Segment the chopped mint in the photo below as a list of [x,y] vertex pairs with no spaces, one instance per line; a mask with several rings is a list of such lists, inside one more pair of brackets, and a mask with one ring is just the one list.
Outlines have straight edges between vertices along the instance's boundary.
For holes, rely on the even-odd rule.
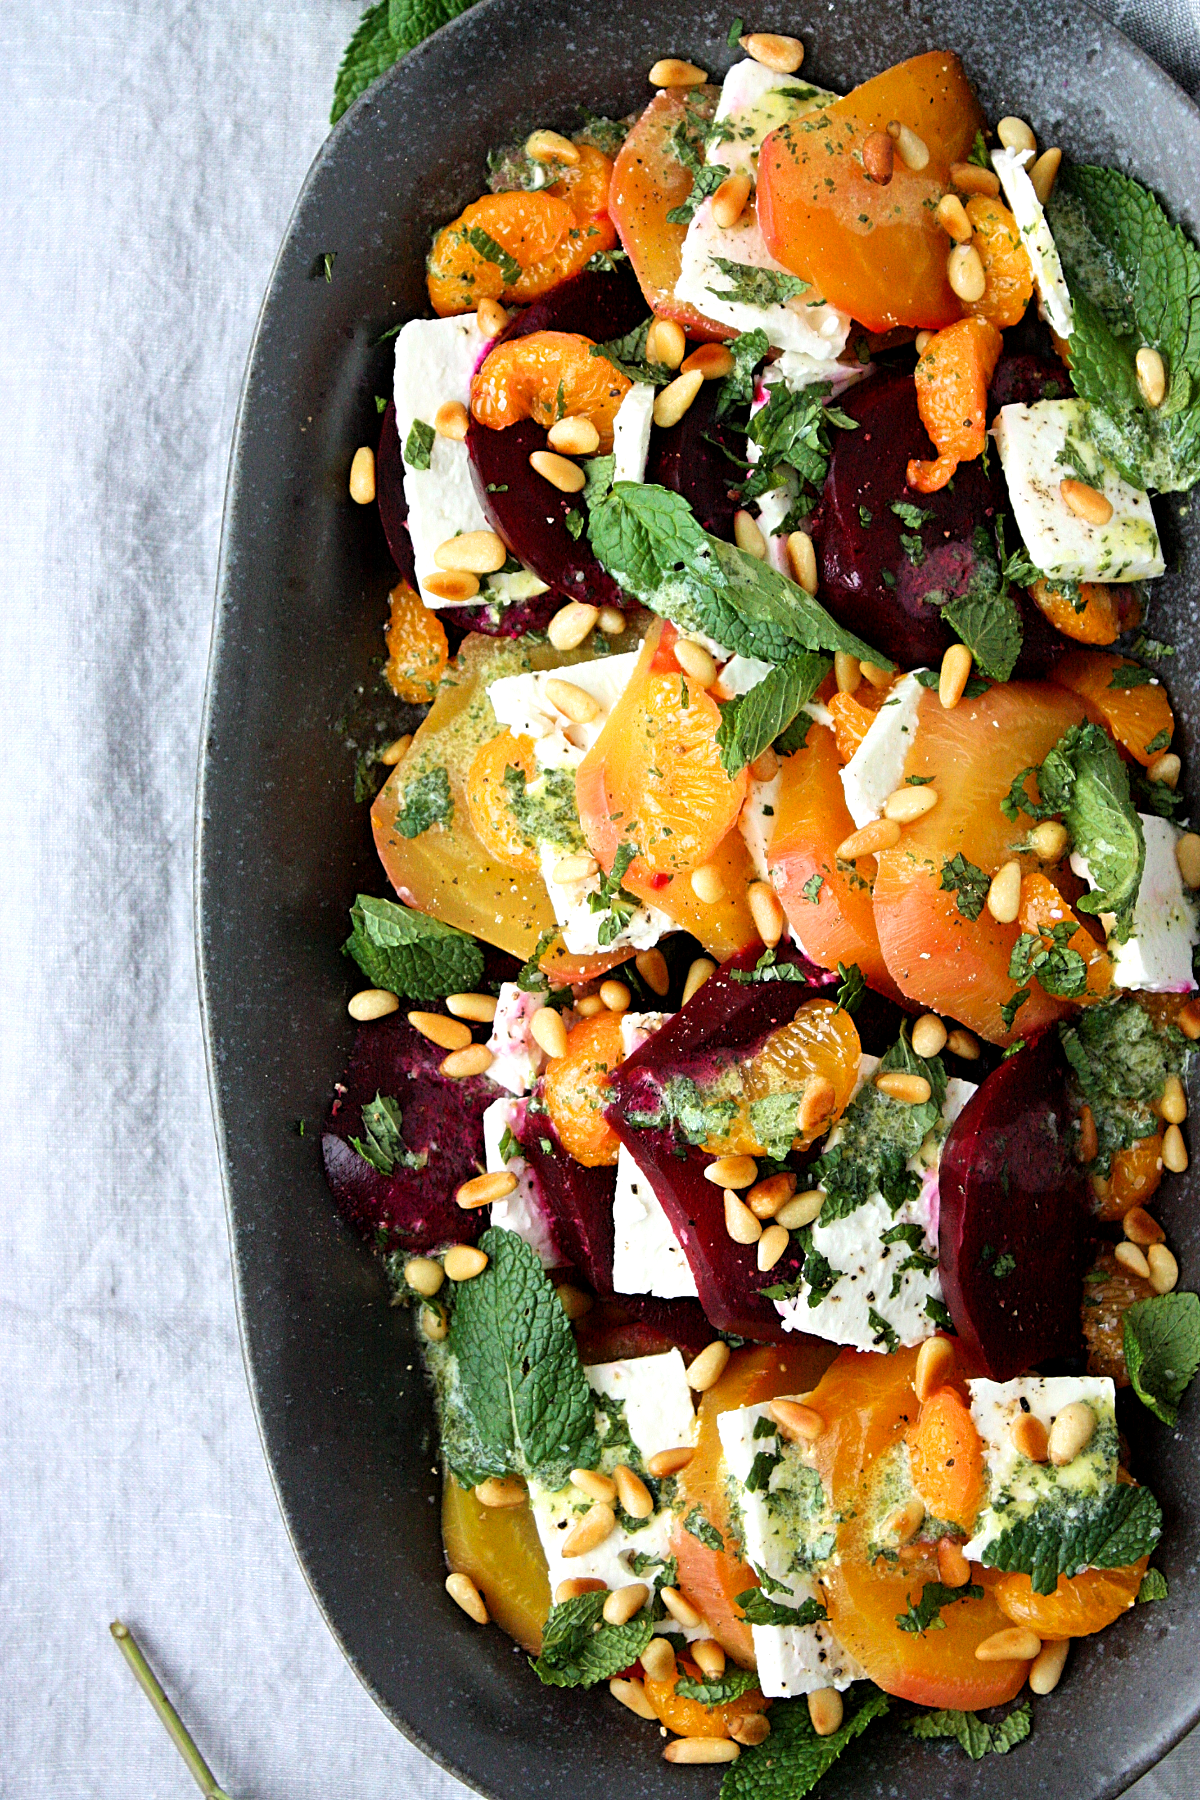
[[520,279],[522,272],[520,263],[481,226],[473,226],[459,234],[460,238],[471,246],[483,261],[499,268],[504,286],[513,288]]
[[590,355],[603,358],[631,381],[663,386],[675,378],[675,371],[663,365],[650,363],[646,358],[646,346],[653,317],[648,317],[642,324],[617,339],[592,345]]
[[766,333],[760,328],[740,335],[728,345],[734,360],[734,369],[722,381],[714,417],[720,420],[739,405],[749,405],[753,398],[755,385],[755,372],[768,353],[769,345]]
[[343,951],[352,956],[374,987],[415,1000],[429,1000],[476,989],[483,975],[484,955],[477,941],[462,931],[394,902],[359,894],[351,911],[352,931]]
[[[809,1597],[799,1604],[785,1604],[769,1597],[764,1585],[760,1587],[747,1589],[735,1596],[735,1604],[741,1608],[745,1621],[753,1625],[778,1625],[801,1627],[825,1621],[829,1616],[822,1602]],[[792,1591],[779,1583],[772,1582],[772,1587],[790,1595]]]
[[[708,291],[718,298],[731,303],[762,307],[782,304],[809,290],[810,284],[792,274],[713,256],[712,261],[731,286],[727,288],[710,287]],[[705,165],[720,172],[716,186],[727,172],[720,164]]]
[[428,1152],[414,1153],[405,1142],[401,1134],[402,1116],[399,1103],[394,1097],[386,1097],[377,1092],[374,1101],[366,1103],[362,1109],[363,1140],[351,1136],[349,1141],[358,1154],[382,1174],[391,1175],[397,1166],[412,1169],[424,1168],[428,1160]]
[[825,882],[820,874],[814,874],[804,884],[801,890],[804,899],[811,904],[818,905],[820,898],[820,891]]
[[393,828],[403,837],[411,839],[421,835],[437,823],[448,828],[452,821],[454,808],[447,769],[441,765],[431,768],[408,784],[402,793],[400,806],[393,822]]
[[724,1551],[724,1540],[719,1530],[708,1520],[700,1506],[696,1505],[692,1508],[683,1521],[683,1528],[691,1535],[708,1548],[717,1551]]
[[957,911],[968,921],[973,922],[980,918],[992,880],[986,872],[966,859],[960,851],[942,864],[940,889],[955,893]]
[[427,471],[431,465],[431,453],[436,434],[433,426],[419,419],[415,419],[403,447],[403,459],[406,465],[416,471]]
[[611,1679],[638,1659],[653,1635],[653,1622],[649,1608],[644,1608],[623,1626],[608,1625],[603,1620],[603,1608],[608,1596],[607,1590],[600,1590],[554,1605],[543,1629],[541,1653],[537,1659],[531,1659],[532,1668],[545,1685],[589,1688],[603,1680]]
[[825,481],[831,449],[829,432],[831,425],[846,430],[858,430],[858,422],[840,409],[827,403],[832,384],[821,381],[795,392],[780,382],[769,387],[767,402],[749,421],[746,434],[760,449],[759,461],[740,491],[744,502],[780,484],[780,468],[794,469],[804,482],[818,492]]
[[918,1601],[914,1604],[911,1600],[905,1612],[896,1616],[897,1627],[908,1634],[921,1635],[931,1629],[945,1629],[945,1622],[940,1616],[943,1608],[955,1602],[968,1598],[982,1598],[984,1589],[973,1583],[957,1587],[949,1587],[938,1581],[924,1583]]

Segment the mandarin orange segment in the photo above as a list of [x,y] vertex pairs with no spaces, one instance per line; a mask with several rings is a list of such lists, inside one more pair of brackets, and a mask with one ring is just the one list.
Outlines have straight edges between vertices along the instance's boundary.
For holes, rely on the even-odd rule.
[[431,702],[448,660],[448,642],[443,625],[436,612],[426,608],[419,595],[406,580],[401,579],[390,593],[390,616],[385,638],[389,656],[384,666],[384,676],[399,699],[415,704]]
[[488,854],[507,866],[529,873],[539,869],[538,856],[521,831],[511,807],[505,776],[510,768],[522,771],[528,783],[537,773],[533,740],[505,731],[481,746],[474,757],[466,786],[466,798],[472,827]]
[[1073,598],[1045,577],[1040,577],[1028,590],[1040,610],[1062,635],[1086,645],[1102,646],[1114,642],[1124,628],[1117,599],[1108,585],[1095,583],[1079,583],[1078,606]]
[[1137,1275],[1116,1262],[1112,1245],[1104,1245],[1086,1278],[1081,1313],[1082,1329],[1088,1352],[1087,1369],[1089,1374],[1111,1378],[1119,1388],[1131,1385],[1124,1354],[1124,1315],[1133,1304],[1150,1298],[1153,1291],[1147,1278]]
[[1031,263],[1013,215],[998,199],[975,195],[966,202],[966,212],[975,232],[974,243],[983,264],[986,284],[983,298],[972,305],[971,313],[1002,329],[1018,325],[1026,310],[1033,290]]
[[936,333],[919,358],[914,375],[921,419],[939,454],[934,462],[910,461],[907,468],[907,484],[919,492],[934,492],[944,487],[959,463],[980,456],[985,444],[987,389],[1004,344],[999,330],[984,318],[964,318]]
[[1088,1569],[1073,1577],[1060,1576],[1054,1593],[1047,1595],[1035,1594],[1028,1574],[1006,1574],[996,1583],[994,1592],[997,1605],[1014,1624],[1030,1626],[1043,1640],[1059,1640],[1090,1635],[1106,1628],[1133,1605],[1149,1562],[1148,1555],[1132,1565],[1115,1569]]
[[565,1150],[586,1167],[616,1164],[620,1143],[603,1115],[609,1096],[609,1074],[623,1058],[619,1013],[606,1012],[576,1024],[569,1032],[566,1055],[550,1060],[544,1080],[544,1102]]
[[[741,1091],[735,1097],[738,1110],[724,1131],[710,1135],[702,1146],[711,1154],[765,1156],[769,1151],[754,1131],[750,1110],[753,1103],[776,1093],[795,1093],[798,1098],[811,1078],[822,1077],[831,1083],[834,1094],[833,1106],[818,1126],[821,1134],[843,1113],[856,1086],[862,1045],[850,1014],[830,1000],[818,999],[802,1003],[792,1022],[772,1032],[752,1060],[740,1065]],[[794,1145],[798,1150],[813,1141],[797,1131]]]
[[1103,725],[1132,758],[1146,767],[1169,745],[1174,729],[1174,716],[1164,687],[1156,680],[1140,681],[1130,686],[1120,686],[1127,670],[1141,670],[1138,665],[1119,655],[1100,650],[1071,651],[1055,667],[1050,678],[1058,685],[1082,696],[1090,717]]
[[913,1482],[930,1512],[940,1519],[953,1523],[969,1534],[983,1497],[983,1445],[968,1408],[951,1386],[940,1388],[922,1404],[918,1419],[908,1436]]
[[[839,761],[844,764],[850,762],[877,716],[877,710],[865,703],[866,696],[837,692],[829,700],[828,709],[833,719],[833,733]],[[873,696],[874,690],[868,687],[868,694]]]
[[1161,1185],[1163,1173],[1161,1134],[1155,1133],[1120,1150],[1113,1155],[1107,1186],[1103,1194],[1095,1196],[1097,1214],[1104,1219],[1120,1219],[1135,1206],[1143,1206]]
[[758,1689],[749,1689],[737,1699],[719,1706],[707,1707],[698,1701],[677,1693],[676,1684],[681,1674],[693,1680],[704,1680],[695,1664],[684,1661],[669,1681],[657,1681],[646,1677],[644,1684],[646,1696],[662,1724],[680,1737],[729,1738],[733,1728],[752,1715],[768,1711],[770,1703]]
[[1053,946],[1052,930],[1065,923],[1073,928],[1065,946],[1082,957],[1087,967],[1087,990],[1075,999],[1101,998],[1110,991],[1112,984],[1112,964],[1106,949],[1083,925],[1052,881],[1041,871],[1033,871],[1022,877],[1019,920],[1023,933],[1041,937],[1047,949]]
[[593,341],[579,334],[545,331],[506,341],[488,354],[472,382],[471,411],[480,424],[499,430],[530,417],[547,428],[564,416],[586,417],[597,427],[601,452],[612,450],[614,417],[632,382],[603,357],[592,355]]

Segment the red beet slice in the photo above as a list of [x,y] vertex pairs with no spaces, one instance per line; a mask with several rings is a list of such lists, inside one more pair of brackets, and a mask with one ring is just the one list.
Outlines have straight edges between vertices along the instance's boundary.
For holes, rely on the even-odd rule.
[[555,1238],[564,1255],[599,1295],[612,1295],[614,1232],[612,1211],[615,1186],[615,1166],[585,1167],[563,1150],[549,1115],[528,1109],[521,1139],[522,1153],[536,1181],[545,1210],[552,1222]]
[[1003,405],[1015,403],[1030,405],[1042,399],[1057,399],[1073,397],[1074,391],[1069,372],[1056,356],[1031,353],[1010,353],[1006,350],[999,360],[989,388],[988,401],[988,415],[990,420]]
[[649,307],[628,265],[622,263],[613,271],[584,271],[559,285],[514,316],[497,341],[502,341],[539,331],[550,330],[577,333],[602,343],[626,335],[649,318]]
[[[444,1052],[418,1034],[400,1013],[360,1026],[342,1091],[335,1100],[323,1131],[322,1150],[326,1175],[341,1213],[380,1249],[424,1252],[451,1241],[474,1241],[484,1224],[479,1213],[460,1210],[454,1198],[457,1187],[475,1173],[484,1160],[482,1113],[501,1091],[484,1076],[455,1081],[438,1073]],[[398,1099],[402,1113],[402,1136],[411,1150],[428,1153],[428,1163],[420,1169],[396,1168],[390,1176],[380,1172],[351,1146],[350,1137],[365,1139],[361,1109],[378,1094]]]
[[683,496],[705,531],[729,541],[733,536],[733,518],[737,504],[728,491],[743,478],[741,468],[724,453],[722,445],[744,460],[746,436],[714,420],[721,382],[706,382],[690,408],[675,426],[652,432],[645,481],[661,485]]
[[412,586],[416,585],[414,553],[407,525],[408,505],[403,486],[404,467],[394,404],[390,399],[384,414],[376,460],[376,497],[380,518],[391,555],[400,573]]
[[661,1354],[676,1346],[690,1359],[712,1342],[713,1330],[696,1299],[661,1300],[646,1296],[619,1296],[601,1299],[576,1324],[575,1329],[582,1362],[590,1364]]
[[1068,1144],[1065,1066],[1057,1033],[1052,1030],[998,1066],[969,1101],[946,1138],[940,1168],[939,1264],[944,1295],[958,1334],[977,1355],[988,1377],[1005,1382],[1049,1358],[1070,1355],[1081,1347],[1080,1312],[1083,1276],[1091,1257],[1092,1226],[1084,1178]]

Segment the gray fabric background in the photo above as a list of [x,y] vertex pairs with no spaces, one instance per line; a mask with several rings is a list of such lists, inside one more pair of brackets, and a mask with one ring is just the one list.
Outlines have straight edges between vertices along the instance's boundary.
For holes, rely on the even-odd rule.
[[[0,1432],[0,1792],[8,1799],[187,1795],[195,1791],[107,1636],[113,1615],[132,1623],[229,1793],[266,1800],[411,1794],[441,1800],[466,1792],[407,1745],[358,1686],[313,1605],[280,1523],[260,1451],[242,1371],[199,1032],[190,913],[193,785],[227,457],[238,391],[256,311],[293,199],[323,135],[336,61],[358,18],[358,0],[116,0],[86,8],[55,0],[3,0],[0,57],[8,98],[0,131],[4,272],[0,285],[0,696],[0,996]],[[1194,91],[1200,81],[1200,15],[1193,0],[1106,0],[1114,15]],[[1180,1800],[1200,1788],[1200,1742],[1193,1742],[1137,1788],[1139,1800]]]

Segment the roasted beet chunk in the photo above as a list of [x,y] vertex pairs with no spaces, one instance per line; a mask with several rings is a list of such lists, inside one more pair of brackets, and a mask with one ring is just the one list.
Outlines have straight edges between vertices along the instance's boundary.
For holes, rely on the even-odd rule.
[[548,330],[575,333],[602,343],[623,336],[645,322],[650,310],[627,263],[611,271],[584,271],[564,282],[513,316],[497,342]]
[[536,1180],[545,1211],[552,1221],[555,1238],[567,1258],[598,1294],[611,1296],[614,1240],[613,1207],[615,1168],[611,1166],[585,1167],[563,1150],[549,1115],[529,1107],[520,1142],[524,1156]]
[[[326,1175],[342,1215],[380,1249],[426,1252],[450,1241],[474,1241],[483,1226],[479,1213],[461,1210],[455,1202],[456,1187],[479,1171],[484,1159],[482,1113],[500,1091],[484,1077],[453,1081],[438,1072],[445,1053],[415,1031],[399,1013],[359,1028],[343,1092],[336,1098],[323,1131],[322,1146]],[[420,1168],[406,1167],[399,1157],[391,1173],[385,1175],[352,1146],[352,1137],[368,1144],[362,1110],[380,1095],[399,1103],[405,1151],[428,1159]]]
[[992,1379],[1006,1381],[1048,1358],[1073,1354],[1081,1345],[1080,1312],[1083,1276],[1091,1254],[1091,1233],[1084,1178],[1070,1148],[1064,1062],[1057,1033],[1052,1030],[993,1070],[970,1100],[946,1137],[940,1168],[939,1262],[943,1291],[956,1329]]
[[661,485],[683,496],[703,528],[715,536],[732,540],[735,503],[729,492],[743,477],[741,470],[725,451],[744,456],[745,437],[714,421],[721,382],[706,382],[690,408],[675,426],[652,432],[645,481]]

